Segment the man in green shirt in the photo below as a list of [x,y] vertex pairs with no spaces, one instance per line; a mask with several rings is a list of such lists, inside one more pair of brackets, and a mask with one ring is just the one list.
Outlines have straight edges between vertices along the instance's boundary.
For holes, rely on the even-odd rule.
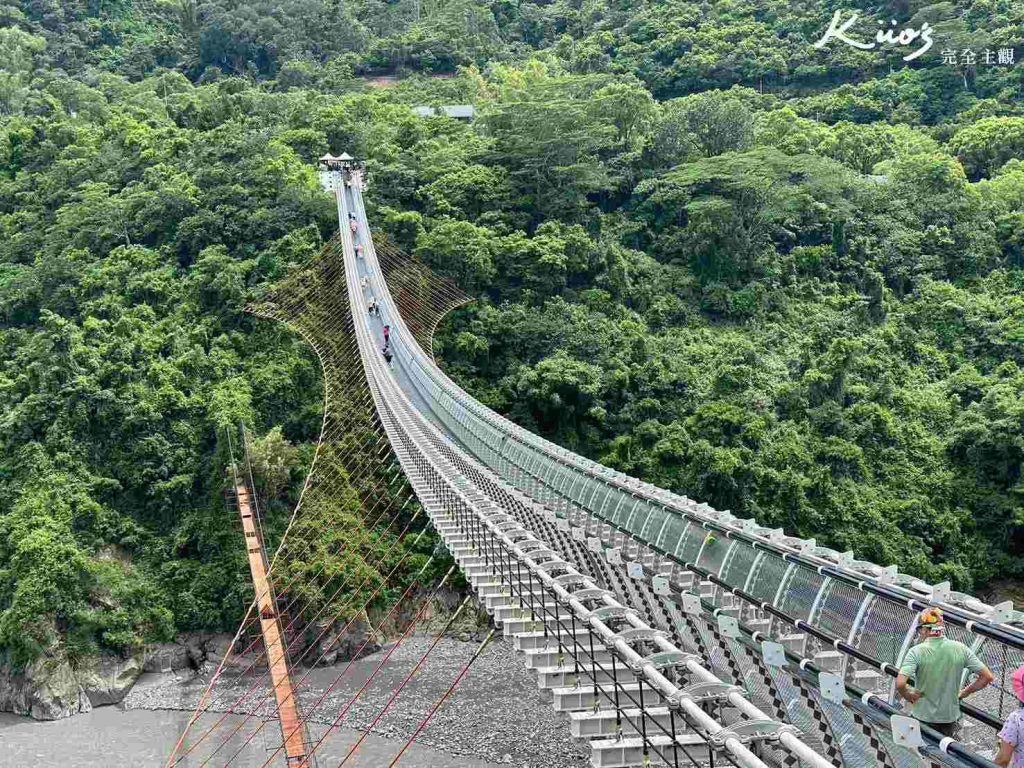
[[[897,679],[897,690],[912,706],[912,714],[920,721],[947,736],[953,736],[961,715],[959,700],[988,686],[994,678],[993,674],[969,647],[962,643],[944,637],[944,620],[940,608],[928,608],[918,618],[919,635],[923,641],[909,649],[901,665]],[[977,675],[973,682],[961,689],[961,683],[965,670]],[[914,678],[914,686],[910,687],[910,678]]]

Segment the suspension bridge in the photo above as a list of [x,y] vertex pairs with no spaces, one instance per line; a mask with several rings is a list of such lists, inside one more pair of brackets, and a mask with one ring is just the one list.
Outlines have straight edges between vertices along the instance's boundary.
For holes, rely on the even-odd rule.
[[[325,403],[321,437],[297,506],[272,558],[266,555],[260,513],[245,446],[231,462],[234,509],[241,519],[256,595],[249,612],[191,716],[166,766],[241,764],[257,733],[272,743],[252,765],[300,767],[347,764],[360,747],[361,738],[342,757],[326,759],[323,744],[389,660],[389,650],[360,689],[340,704],[329,695],[351,667],[351,661],[318,696],[309,691],[309,670],[332,659],[347,632],[385,590],[401,595],[375,628],[394,626],[397,613],[406,612],[399,644],[422,625],[429,600],[456,579],[455,567],[436,569],[438,554],[411,554],[429,526],[437,532],[480,604],[530,668],[571,736],[589,745],[592,766],[614,768],[645,765],[838,768],[995,768],[989,757],[1003,719],[1019,705],[1009,677],[1024,660],[1024,616],[1009,603],[996,605],[875,565],[642,482],[563,449],[515,425],[467,395],[434,363],[431,340],[439,320],[468,297],[371,231],[363,203],[364,169],[345,154],[320,160],[320,182],[337,199],[339,232],[316,259],[247,309],[255,316],[285,324],[314,350],[322,367]],[[944,609],[948,636],[970,645],[994,673],[995,683],[962,701],[963,721],[953,738],[905,716],[894,686],[899,664],[913,643],[917,613],[933,604]],[[463,682],[489,635],[390,761],[393,766]],[[379,725],[433,650],[432,642],[372,722]],[[448,620],[449,626],[468,605],[463,601]],[[384,325],[391,332],[383,354]]]

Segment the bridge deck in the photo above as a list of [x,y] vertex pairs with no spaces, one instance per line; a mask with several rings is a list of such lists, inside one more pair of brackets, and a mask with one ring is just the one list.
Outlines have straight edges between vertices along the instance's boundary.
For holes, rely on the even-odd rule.
[[[980,752],[1015,701],[1008,677],[1024,660],[1023,616],[1007,605],[991,606],[943,586],[929,584],[762,526],[616,472],[531,434],[472,399],[437,368],[421,348],[402,313],[422,310],[415,290],[401,312],[389,289],[373,245],[358,183],[351,189],[338,178],[329,185],[337,194],[346,285],[325,287],[345,291],[353,322],[345,338],[355,342],[374,406],[396,457],[439,532],[495,619],[523,650],[535,652],[541,687],[554,687],[556,701],[568,708],[615,700],[616,717],[634,709],[635,702],[620,704],[618,694],[645,690],[659,705],[648,713],[639,705],[639,750],[595,747],[594,765],[640,765],[659,746],[674,752],[675,736],[644,731],[665,726],[665,709],[689,713],[688,726],[705,741],[708,751],[752,768],[849,766],[995,768]],[[889,719],[900,713],[891,678],[912,642],[915,614],[931,602],[947,610],[950,635],[974,647],[996,673],[997,685],[964,703],[965,725],[954,742],[924,727],[920,746],[902,744]],[[381,353],[384,325],[390,325],[394,363],[386,366]],[[273,621],[263,629],[266,643],[281,642]],[[697,707],[695,696],[712,696],[719,709]],[[587,728],[613,728],[601,716],[586,719]],[[371,294],[382,308],[380,317],[365,310]],[[576,642],[578,624],[597,648]],[[409,317],[420,333],[432,321]],[[275,674],[287,686],[287,668]],[[279,706],[288,704],[289,695],[278,695]]]

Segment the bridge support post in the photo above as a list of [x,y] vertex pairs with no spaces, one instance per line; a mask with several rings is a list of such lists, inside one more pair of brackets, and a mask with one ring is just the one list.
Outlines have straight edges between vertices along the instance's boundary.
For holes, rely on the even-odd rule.
[[264,647],[279,718],[288,768],[310,768],[304,735],[304,729],[290,676],[286,654],[286,646],[272,587],[267,574],[267,565],[262,543],[253,515],[253,505],[247,485],[238,475],[236,469],[234,478],[238,508],[247,545],[248,560],[255,593]]

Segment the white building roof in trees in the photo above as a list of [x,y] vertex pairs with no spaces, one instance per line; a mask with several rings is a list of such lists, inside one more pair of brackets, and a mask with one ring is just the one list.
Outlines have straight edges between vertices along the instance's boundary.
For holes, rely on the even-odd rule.
[[[457,119],[472,120],[475,114],[475,109],[473,105],[443,105],[439,108],[444,115]],[[437,115],[437,109],[430,106],[418,106],[412,108],[415,115],[422,117],[430,117]]]

